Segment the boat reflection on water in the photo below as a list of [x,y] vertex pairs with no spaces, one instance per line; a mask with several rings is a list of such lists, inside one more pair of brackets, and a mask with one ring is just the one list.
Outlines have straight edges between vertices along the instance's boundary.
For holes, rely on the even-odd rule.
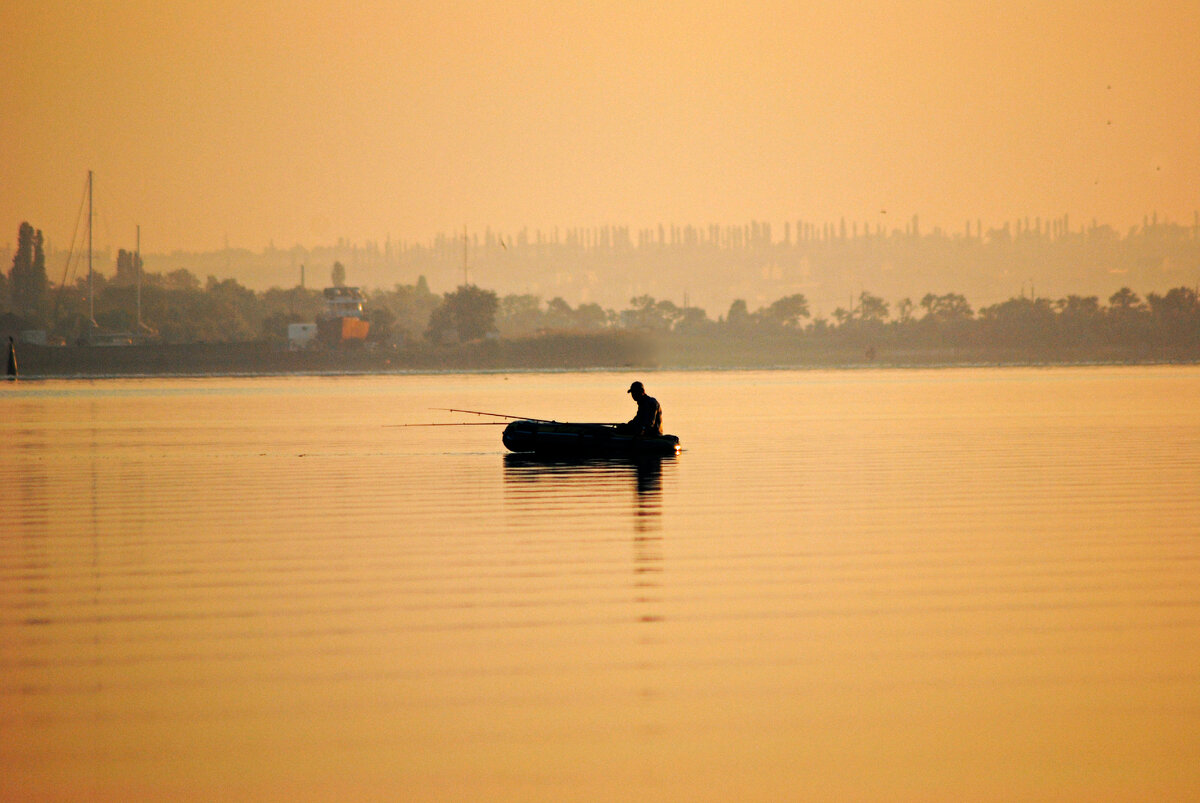
[[635,531],[642,532],[660,529],[662,507],[662,480],[664,465],[674,467],[675,457],[658,455],[576,458],[515,453],[504,456],[504,478],[507,487],[518,492],[513,497],[518,503],[545,504],[559,508],[570,499],[578,499],[579,506],[587,508],[617,500],[632,487],[635,493],[633,508]]
[[[639,623],[659,623],[663,621],[661,590],[664,563],[662,525],[664,472],[670,475],[678,464],[673,456],[567,458],[508,453],[504,458],[504,477],[507,497],[517,511],[529,515],[528,528],[540,532],[570,532],[593,537],[612,529],[614,515],[619,519],[630,512],[633,520],[632,561],[635,616]],[[648,631],[641,634],[638,642],[645,645],[657,643],[657,637]]]
[[675,456],[568,458],[507,453],[504,458],[505,496],[522,517],[526,528],[541,535],[566,533],[578,546],[579,536],[598,538],[587,548],[600,559],[600,566],[607,562],[605,553],[614,543],[604,533],[625,530],[621,520],[632,512],[633,533],[628,542],[632,548],[631,563],[626,565],[632,573],[617,592],[634,626],[623,654],[635,666],[637,703],[632,721],[641,733],[652,739],[668,727],[660,703],[664,696],[662,668],[667,650],[663,629],[667,614],[663,591],[665,562],[662,528],[664,470],[669,476],[677,465]]
[[657,607],[660,576],[663,570],[662,518],[663,474],[674,470],[677,458],[670,456],[567,458],[508,453],[504,459],[504,477],[508,497],[517,509],[530,514],[530,528],[568,530],[592,536],[611,528],[613,515],[622,518],[627,510],[633,515],[633,571],[639,622],[657,622],[663,619]]
[[[641,588],[657,587],[658,582],[653,576],[662,572],[662,520],[663,474],[674,470],[677,458],[670,456],[567,458],[508,453],[504,458],[504,476],[507,495],[514,508],[531,517],[526,525],[529,529],[577,532],[582,535],[597,535],[612,528],[614,515],[619,519],[628,511],[632,513],[635,585]],[[656,613],[642,612],[641,621],[654,621],[659,618]],[[649,598],[642,596],[638,601],[646,602]]]

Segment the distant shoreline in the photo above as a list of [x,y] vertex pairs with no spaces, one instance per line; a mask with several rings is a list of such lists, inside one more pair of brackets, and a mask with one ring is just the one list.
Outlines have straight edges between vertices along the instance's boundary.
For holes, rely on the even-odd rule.
[[97,379],[101,378],[412,374],[622,370],[727,370],[914,368],[996,366],[1200,364],[1200,348],[1119,349],[1115,348],[1048,348],[1044,349],[972,348],[881,349],[873,353],[860,348],[785,339],[656,338],[642,334],[618,333],[597,335],[547,335],[529,338],[488,340],[450,346],[421,343],[402,349],[355,349],[292,351],[267,343],[227,343],[90,347],[18,345],[20,376],[27,379]]
[[92,378],[158,376],[188,377],[201,376],[315,375],[448,372],[486,370],[617,368],[645,368],[653,364],[652,345],[645,337],[623,333],[596,335],[556,335],[531,338],[486,340],[448,346],[437,346],[423,342],[399,349],[356,347],[337,349],[292,350],[267,342],[166,344],[119,346],[40,346],[20,343],[17,348],[21,378]]

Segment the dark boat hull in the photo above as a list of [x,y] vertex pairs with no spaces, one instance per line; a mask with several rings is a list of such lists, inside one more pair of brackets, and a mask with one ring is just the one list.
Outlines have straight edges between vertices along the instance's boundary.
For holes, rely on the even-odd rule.
[[568,456],[581,455],[674,455],[680,451],[679,439],[674,435],[636,436],[622,432],[616,425],[598,424],[580,424],[519,420],[507,425],[501,438],[506,448],[513,452],[548,454]]

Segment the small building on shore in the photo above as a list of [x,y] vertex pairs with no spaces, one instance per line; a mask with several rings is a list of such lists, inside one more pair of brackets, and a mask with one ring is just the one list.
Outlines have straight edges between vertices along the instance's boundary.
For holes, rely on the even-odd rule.
[[287,332],[289,350],[300,350],[306,348],[316,339],[318,327],[316,323],[294,323],[288,325]]
[[322,344],[334,347],[352,344],[361,344],[366,338],[369,332],[370,324],[366,317],[363,306],[364,298],[357,287],[337,286],[323,289],[327,310],[317,322],[317,337]]

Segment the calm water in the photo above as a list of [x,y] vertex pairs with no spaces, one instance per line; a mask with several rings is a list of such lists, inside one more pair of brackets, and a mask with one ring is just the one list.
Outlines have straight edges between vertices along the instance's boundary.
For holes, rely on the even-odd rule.
[[685,453],[658,463],[545,464],[505,457],[498,426],[399,428],[384,424],[481,419],[430,410],[448,406],[574,420],[620,420],[632,416],[627,373],[30,382],[0,387],[0,450],[4,475],[0,545],[0,799],[800,800],[1197,799],[1200,780],[1200,369],[1196,367],[644,373]]

